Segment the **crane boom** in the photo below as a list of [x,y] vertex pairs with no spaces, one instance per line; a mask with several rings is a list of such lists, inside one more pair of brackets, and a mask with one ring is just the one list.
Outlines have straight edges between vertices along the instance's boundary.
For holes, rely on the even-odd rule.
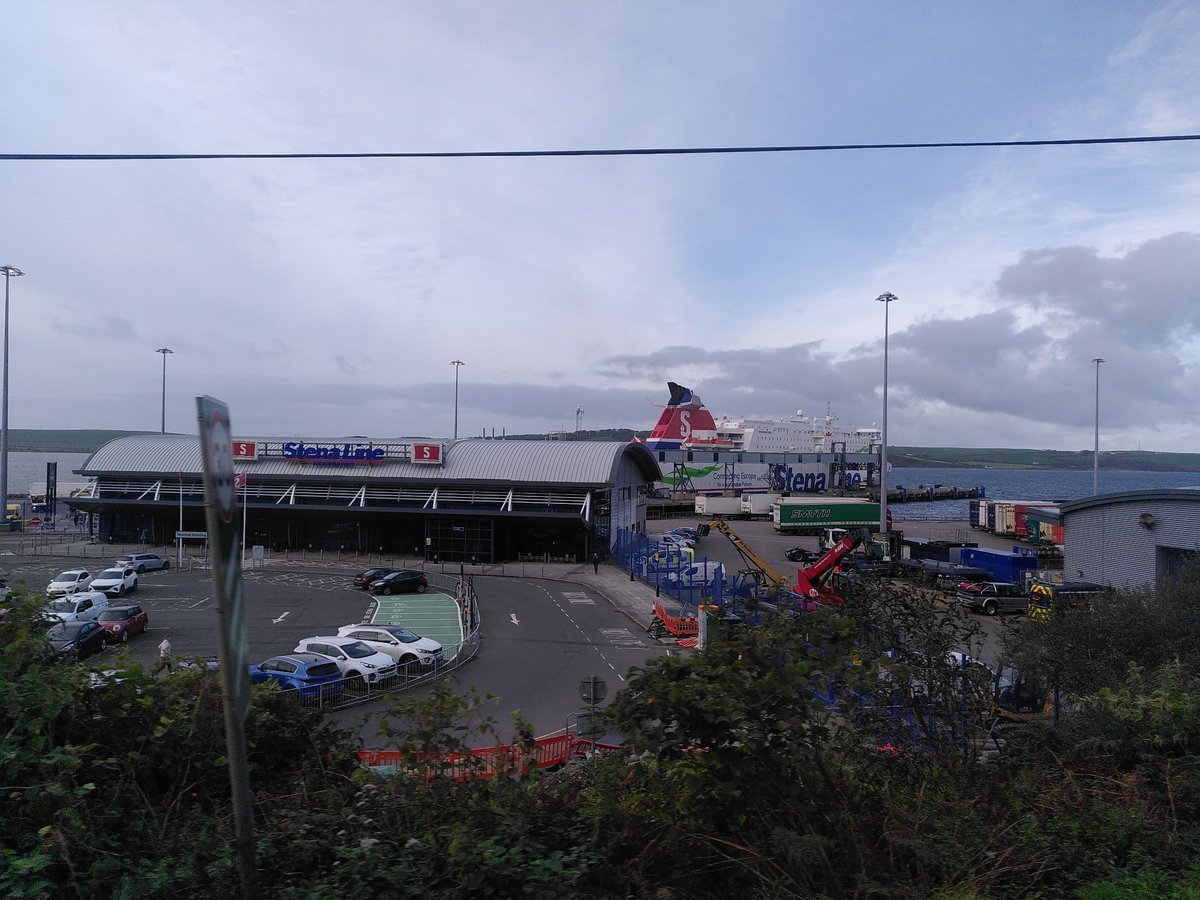
[[769,593],[774,594],[781,590],[791,592],[792,588],[787,577],[781,574],[769,563],[751,548],[745,541],[735,534],[726,522],[716,517],[709,526],[727,537],[750,568],[761,575],[760,583],[766,586]]

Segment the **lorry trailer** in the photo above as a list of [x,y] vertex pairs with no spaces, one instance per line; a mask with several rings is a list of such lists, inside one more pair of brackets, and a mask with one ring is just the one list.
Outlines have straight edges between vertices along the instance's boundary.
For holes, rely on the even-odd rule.
[[880,516],[880,507],[878,502],[855,498],[815,497],[779,497],[772,509],[772,522],[775,531],[788,534],[821,534],[825,529],[834,527],[853,528],[865,526],[878,528]]

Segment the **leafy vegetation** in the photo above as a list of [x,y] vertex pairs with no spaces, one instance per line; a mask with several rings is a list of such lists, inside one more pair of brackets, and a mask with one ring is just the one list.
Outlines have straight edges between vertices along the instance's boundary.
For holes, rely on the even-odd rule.
[[[753,628],[720,622],[716,641],[702,654],[663,658],[635,671],[606,714],[627,740],[619,753],[574,763],[559,771],[459,782],[429,771],[427,760],[494,740],[494,723],[480,714],[488,699],[440,687],[427,701],[401,700],[386,717],[385,730],[422,777],[382,774],[360,767],[350,737],[269,687],[255,688],[247,730],[256,821],[259,892],[268,896],[781,898],[794,897],[1190,897],[1200,888],[1200,566],[1159,589],[1099,598],[1089,610],[1065,611],[1046,626],[1016,627],[1006,652],[1070,696],[1061,721],[997,722],[984,670],[947,664],[950,652],[979,644],[977,621],[918,589],[866,582],[848,586],[845,606],[787,617]],[[117,677],[91,677],[86,667],[53,662],[39,637],[34,602],[18,597],[0,632],[0,894],[7,896],[230,897],[239,895],[219,687],[204,673],[153,676],[128,663]]]

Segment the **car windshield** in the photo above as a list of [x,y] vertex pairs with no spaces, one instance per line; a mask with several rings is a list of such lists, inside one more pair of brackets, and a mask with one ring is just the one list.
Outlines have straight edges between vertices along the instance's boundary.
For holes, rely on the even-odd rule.
[[376,651],[361,641],[355,641],[344,645],[340,648],[351,658],[362,658],[375,655]]
[[48,637],[52,640],[67,640],[74,639],[79,633],[83,627],[83,623],[65,623],[52,626],[47,633]]
[[98,621],[122,621],[128,618],[130,614],[129,610],[122,608],[104,610],[98,617]]
[[78,580],[79,573],[76,571],[67,571],[61,573],[55,577],[54,581],[59,582],[73,582]]
[[66,613],[73,612],[75,608],[75,601],[66,599],[61,599],[50,602],[46,608],[55,612],[61,612]]
[[97,580],[105,580],[109,579],[118,580],[122,579],[124,575],[123,569],[108,569],[103,571],[97,576]]
[[382,629],[402,642],[407,643],[411,643],[420,640],[420,636],[403,627],[393,626]]

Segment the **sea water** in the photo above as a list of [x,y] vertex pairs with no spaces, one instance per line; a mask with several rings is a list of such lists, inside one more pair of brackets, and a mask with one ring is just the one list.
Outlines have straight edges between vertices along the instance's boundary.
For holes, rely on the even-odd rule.
[[[889,492],[901,486],[912,490],[919,486],[954,486],[962,488],[983,488],[986,499],[1007,500],[1039,500],[1065,502],[1093,496],[1093,472],[1089,470],[1018,469],[996,468],[894,468],[888,474],[887,485]],[[1108,494],[1129,491],[1200,487],[1200,472],[1161,472],[1108,470],[1100,469],[1098,473],[1098,494]],[[969,499],[890,504],[893,521],[943,519],[965,521],[968,517]]]

